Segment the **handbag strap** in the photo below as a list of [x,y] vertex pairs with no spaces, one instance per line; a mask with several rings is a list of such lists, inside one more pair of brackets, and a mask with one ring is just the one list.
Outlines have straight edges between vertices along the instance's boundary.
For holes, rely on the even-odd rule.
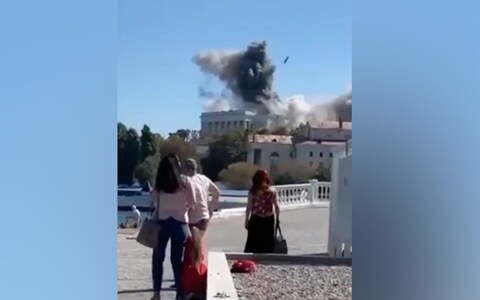
[[152,201],[153,206],[151,211],[150,212],[148,216],[151,218],[152,217],[154,212],[157,210],[158,210],[159,206],[160,193],[158,192],[157,191],[157,196],[155,200],[156,204],[157,204],[155,209],[155,206],[153,202]]
[[283,237],[283,236],[279,223],[278,219],[276,225],[276,234],[277,232],[282,239]]

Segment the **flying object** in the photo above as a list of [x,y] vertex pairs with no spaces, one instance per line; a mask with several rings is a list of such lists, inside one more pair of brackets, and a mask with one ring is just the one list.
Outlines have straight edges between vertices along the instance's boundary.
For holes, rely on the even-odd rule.
[[284,64],[288,61],[289,57],[288,55],[284,60],[283,64],[284,62]]

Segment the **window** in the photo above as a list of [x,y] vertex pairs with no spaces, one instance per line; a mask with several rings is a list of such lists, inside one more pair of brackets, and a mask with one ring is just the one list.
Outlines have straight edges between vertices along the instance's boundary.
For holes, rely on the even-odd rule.
[[313,157],[313,152],[310,152],[310,157]]
[[293,152],[290,152],[289,156],[290,154],[290,158],[293,158]]
[[323,152],[318,153],[320,154],[320,157],[323,157]]
[[333,156],[333,153],[331,151],[329,154],[330,158],[334,157]]

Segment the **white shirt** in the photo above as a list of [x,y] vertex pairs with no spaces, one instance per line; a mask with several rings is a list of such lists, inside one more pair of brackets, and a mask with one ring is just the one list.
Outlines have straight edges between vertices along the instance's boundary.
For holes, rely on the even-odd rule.
[[138,209],[134,209],[133,212],[133,214],[137,222],[140,222],[141,220],[141,214],[139,210]]
[[202,174],[196,174],[193,176],[189,177],[191,183],[192,183],[195,195],[196,200],[196,204],[193,209],[189,213],[189,218],[191,224],[197,223],[203,219],[209,219],[210,217],[208,206],[209,194],[209,190],[213,182],[209,178]]

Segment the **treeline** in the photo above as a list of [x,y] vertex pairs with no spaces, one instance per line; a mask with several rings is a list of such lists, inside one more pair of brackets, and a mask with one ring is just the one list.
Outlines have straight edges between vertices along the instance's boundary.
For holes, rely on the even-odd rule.
[[[181,161],[191,158],[196,159],[203,173],[213,181],[221,180],[232,188],[243,189],[250,184],[252,175],[260,167],[247,163],[247,132],[237,132],[216,137],[210,142],[207,156],[201,158],[197,155],[195,147],[189,140],[198,136],[197,132],[186,129],[180,129],[165,138],[159,134],[153,133],[147,125],[143,126],[139,135],[134,128],[127,128],[123,123],[118,123],[118,184],[130,184],[136,179],[143,184],[154,179],[159,162],[162,156],[173,152],[179,156]],[[271,175],[275,184],[292,184],[305,182],[309,179],[315,178],[321,181],[330,181],[330,170],[321,166],[314,168],[309,168],[302,165],[290,164],[283,164],[274,169]]]
[[128,127],[121,123],[117,123],[117,130],[118,140],[117,144],[118,150],[117,155],[118,159],[117,170],[117,184],[131,184],[136,178],[142,185],[154,178],[158,164],[162,156],[172,152],[177,153],[182,160],[192,157],[195,158],[196,152],[194,146],[188,142],[191,131],[182,128],[175,133],[170,133],[168,138],[164,138],[159,134],[153,133],[147,125],[144,125],[139,135],[136,130]]

